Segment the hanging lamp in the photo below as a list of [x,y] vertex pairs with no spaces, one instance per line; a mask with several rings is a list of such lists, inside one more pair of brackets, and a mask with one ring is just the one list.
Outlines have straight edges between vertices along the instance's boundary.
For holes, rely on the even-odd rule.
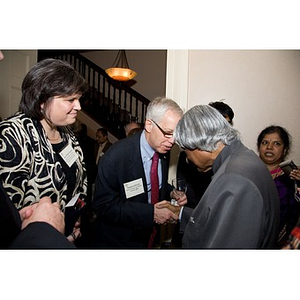
[[137,73],[129,68],[128,62],[126,56],[125,50],[119,50],[119,51],[115,60],[112,67],[107,69],[105,71],[109,76],[115,80],[120,81],[127,81],[133,79],[137,74]]

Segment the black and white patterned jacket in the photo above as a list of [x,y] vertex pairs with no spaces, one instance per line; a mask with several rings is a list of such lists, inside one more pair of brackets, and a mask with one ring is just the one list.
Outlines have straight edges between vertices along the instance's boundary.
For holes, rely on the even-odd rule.
[[[18,113],[10,117],[0,123],[0,177],[3,183],[4,188],[16,207],[18,209],[38,201],[42,196],[49,196],[53,201],[59,201],[63,208],[70,199],[67,199],[67,177],[57,156],[52,147],[40,122],[27,117],[22,113]],[[72,197],[79,192],[82,200],[85,200],[87,189],[87,179],[84,161],[82,151],[76,138],[68,126],[59,128],[63,141],[67,146],[68,142],[79,156],[72,167],[76,174],[75,187],[72,193]]]

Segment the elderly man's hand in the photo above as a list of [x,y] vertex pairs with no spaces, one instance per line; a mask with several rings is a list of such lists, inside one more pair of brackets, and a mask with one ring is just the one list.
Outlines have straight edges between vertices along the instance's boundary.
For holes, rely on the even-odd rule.
[[155,204],[154,209],[154,221],[159,224],[175,223],[178,221],[179,215],[181,208],[180,206],[175,206],[173,205],[169,202],[165,200]]

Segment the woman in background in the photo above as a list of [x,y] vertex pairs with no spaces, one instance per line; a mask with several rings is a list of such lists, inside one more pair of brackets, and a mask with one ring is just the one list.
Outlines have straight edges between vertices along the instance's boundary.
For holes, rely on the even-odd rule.
[[280,202],[280,232],[278,240],[280,249],[284,243],[285,244],[291,231],[296,224],[299,214],[299,203],[297,202],[299,198],[299,194],[297,194],[297,186],[295,180],[298,179],[294,176],[299,173],[300,175],[300,170],[295,170],[294,173],[289,176],[285,174],[279,166],[279,164],[285,160],[288,154],[290,147],[290,136],[286,129],[280,126],[268,126],[259,135],[257,141],[259,156],[268,168],[273,178],[279,194]]

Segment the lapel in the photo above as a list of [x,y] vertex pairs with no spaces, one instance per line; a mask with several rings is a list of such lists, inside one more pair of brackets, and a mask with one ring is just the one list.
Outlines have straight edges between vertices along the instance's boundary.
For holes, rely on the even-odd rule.
[[140,139],[141,133],[137,133],[131,137],[127,138],[130,144],[128,153],[129,166],[129,170],[131,178],[142,178],[144,190],[145,191],[144,196],[146,199],[146,201],[148,201],[147,192],[147,187],[146,178],[143,166],[143,164],[140,147]]

